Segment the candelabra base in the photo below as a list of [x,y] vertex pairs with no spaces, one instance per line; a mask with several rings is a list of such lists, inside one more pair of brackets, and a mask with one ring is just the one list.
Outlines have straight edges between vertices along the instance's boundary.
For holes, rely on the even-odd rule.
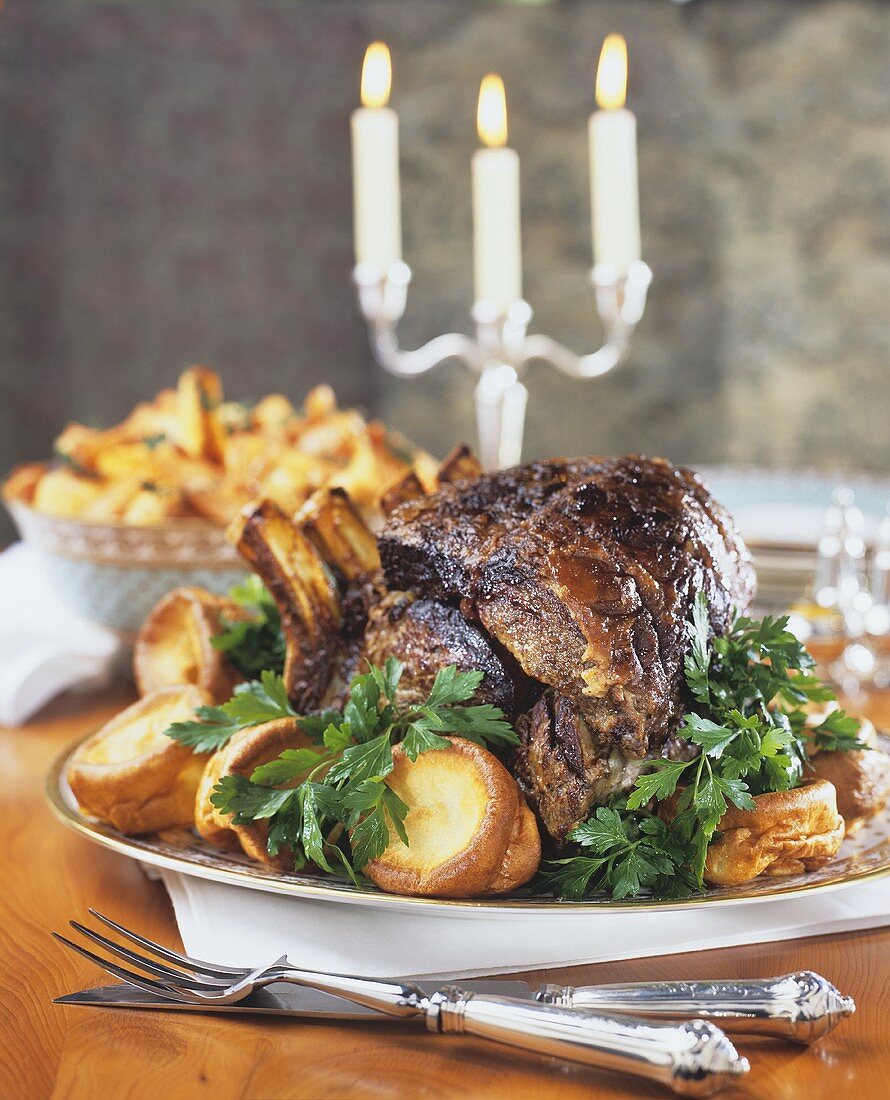
[[490,470],[517,465],[521,460],[528,390],[518,377],[516,370],[510,364],[491,362],[485,367],[477,384],[475,394],[479,457],[484,469]]

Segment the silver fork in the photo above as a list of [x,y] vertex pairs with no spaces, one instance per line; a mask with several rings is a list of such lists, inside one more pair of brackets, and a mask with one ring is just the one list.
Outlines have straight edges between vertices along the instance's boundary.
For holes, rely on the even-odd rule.
[[185,1003],[211,1005],[235,1004],[263,986],[283,981],[329,993],[399,1019],[423,1019],[432,1033],[468,1034],[542,1054],[605,1069],[623,1071],[658,1082],[685,1096],[710,1096],[750,1068],[718,1026],[698,1019],[678,1024],[655,1023],[629,1016],[614,1016],[518,998],[475,994],[450,985],[429,995],[411,982],[380,980],[302,970],[282,958],[267,966],[249,970],[221,966],[172,951],[90,909],[91,914],[125,939],[147,951],[151,958],[73,920],[69,923],[80,934],[115,957],[138,968],[139,974],[54,932],[60,942],[123,981],[160,996]]

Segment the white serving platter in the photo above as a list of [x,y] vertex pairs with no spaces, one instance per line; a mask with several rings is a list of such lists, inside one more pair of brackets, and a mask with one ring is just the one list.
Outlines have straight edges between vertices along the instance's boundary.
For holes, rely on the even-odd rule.
[[605,895],[574,902],[535,894],[524,889],[503,897],[459,900],[416,897],[386,893],[373,886],[358,887],[344,878],[325,875],[281,872],[234,853],[217,851],[184,829],[174,838],[155,835],[129,836],[81,812],[67,781],[67,764],[77,747],[75,743],[57,759],[48,775],[46,793],[52,810],[63,823],[94,842],[128,856],[147,866],[262,892],[370,908],[417,911],[433,908],[474,917],[501,910],[532,912],[576,912],[682,910],[720,906],[735,906],[838,889],[872,878],[890,875],[890,810],[878,815],[845,839],[838,855],[819,870],[793,876],[773,877],[762,876],[741,886],[712,888],[683,900],[638,899],[615,901]]
[[890,923],[890,814],[880,815],[846,840],[838,857],[817,872],[785,878],[762,878],[734,889],[714,889],[682,901],[636,900],[616,902],[604,896],[574,903],[521,891],[502,899],[450,900],[398,896],[326,876],[279,873],[242,857],[213,850],[185,831],[175,837],[129,837],[81,813],[65,777],[74,745],[56,761],[47,779],[47,799],[59,819],[86,839],[138,861],[151,876],[162,879],[172,899],[186,952],[229,965],[259,965],[285,954],[307,968],[369,974],[474,976],[706,949],[865,928]]

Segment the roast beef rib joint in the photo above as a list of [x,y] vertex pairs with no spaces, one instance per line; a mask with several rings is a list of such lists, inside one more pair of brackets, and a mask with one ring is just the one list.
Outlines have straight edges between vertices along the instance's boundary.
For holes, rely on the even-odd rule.
[[[281,610],[289,655],[284,677],[297,707],[334,705],[350,675],[367,659],[377,663],[394,654],[406,665],[401,690],[420,696],[445,664],[485,671],[478,696],[503,708],[513,720],[522,742],[510,764],[545,829],[557,843],[596,806],[632,784],[645,759],[669,753],[687,701],[682,664],[688,645],[687,625],[696,593],[707,594],[712,632],[724,634],[736,612],[749,609],[756,584],[749,554],[730,518],[694,473],[662,460],[634,456],[547,461],[484,474],[463,450],[445,462],[437,485],[427,494],[416,480],[388,494],[391,510],[376,540],[342,493],[328,491],[296,516],[285,547],[277,547],[279,522],[268,501],[242,518],[243,552],[267,582]],[[282,558],[300,559],[300,569],[281,568]],[[319,562],[306,574],[306,558]],[[327,528],[338,537],[318,537]]]

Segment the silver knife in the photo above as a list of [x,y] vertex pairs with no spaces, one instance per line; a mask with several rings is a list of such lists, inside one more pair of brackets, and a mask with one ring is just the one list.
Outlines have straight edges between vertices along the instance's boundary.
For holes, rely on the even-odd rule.
[[[416,983],[389,983],[372,979],[343,977],[353,994],[378,1005],[380,1011],[340,1003],[337,1009],[317,998],[326,996],[308,986],[282,990],[274,983],[229,1006],[177,1002],[174,1008],[236,1012],[251,1011],[342,1020],[425,1020],[427,1029],[439,1035],[469,1035],[546,1056],[570,1060],[590,1067],[622,1072],[658,1082],[677,1093],[689,1096],[711,1096],[751,1068],[719,1027],[699,1019],[671,1025],[617,1015],[604,1015],[536,1001],[522,982],[477,982],[427,991]],[[113,986],[58,998],[56,1003],[166,1009],[175,1005],[151,993]],[[517,985],[524,987],[525,997],[503,996],[504,988],[514,992]]]
[[[806,1044],[816,1041],[856,1009],[853,1000],[840,994],[834,985],[813,972],[805,971],[770,979],[729,981],[682,981],[571,987],[546,985],[533,992],[525,981],[513,980],[460,981],[461,988],[474,993],[521,998],[589,1012],[627,1013],[654,1019],[681,1019],[694,1017],[713,1021],[731,1033],[767,1035]],[[62,1004],[228,1013],[251,1012],[322,1019],[357,1020],[383,1020],[388,1018],[371,1009],[310,988],[277,983],[258,990],[237,1004],[208,1006],[179,1003],[126,985],[109,985],[56,998]],[[427,996],[452,983],[453,979],[429,978],[419,984]]]
[[[231,1005],[186,1003],[167,999],[125,984],[112,984],[65,995],[55,999],[53,1003],[86,1006],[169,1010],[205,1013],[253,1013],[323,1019],[391,1022],[391,1018],[372,1008],[347,1001],[339,997],[309,988],[279,982],[252,992],[249,997]],[[530,998],[529,986],[524,981],[461,981],[461,988],[474,993]],[[434,979],[423,982],[424,991],[430,994],[448,983],[447,979]]]

